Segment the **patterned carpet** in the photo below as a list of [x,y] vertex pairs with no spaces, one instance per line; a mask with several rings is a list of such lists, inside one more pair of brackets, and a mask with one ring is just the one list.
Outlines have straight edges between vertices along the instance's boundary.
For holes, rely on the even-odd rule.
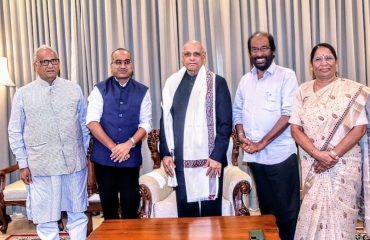
[[[40,240],[36,233],[32,233],[28,234],[13,234],[6,238],[5,240]],[[63,240],[68,240],[70,239],[68,235],[68,233],[60,233],[60,239]]]

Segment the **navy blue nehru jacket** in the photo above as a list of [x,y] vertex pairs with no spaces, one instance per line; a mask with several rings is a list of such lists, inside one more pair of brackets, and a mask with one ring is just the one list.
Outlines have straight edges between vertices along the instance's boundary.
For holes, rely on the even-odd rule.
[[[96,86],[99,90],[102,96],[104,104],[103,107],[103,113],[100,122],[101,125],[109,137],[118,144],[126,142],[137,130],[139,125],[141,104],[148,89],[146,86],[132,79],[130,79],[125,87],[120,86],[117,80],[112,76],[104,81],[97,84]],[[111,151],[97,140],[94,138],[92,155],[91,156],[92,161],[105,166],[130,167],[136,167],[140,166],[142,162],[141,147],[141,142],[138,142],[135,147],[130,150],[130,156],[129,160],[119,163],[115,163],[110,159]]]

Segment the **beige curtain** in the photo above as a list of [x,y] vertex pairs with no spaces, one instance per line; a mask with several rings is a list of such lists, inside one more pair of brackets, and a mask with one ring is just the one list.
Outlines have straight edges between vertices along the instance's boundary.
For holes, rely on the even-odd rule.
[[[18,88],[35,79],[32,64],[34,51],[40,44],[49,44],[58,50],[61,61],[61,76],[76,82],[80,85],[87,97],[95,84],[109,76],[110,52],[119,47],[124,47],[132,51],[134,60],[135,74],[134,78],[150,87],[153,104],[153,127],[159,126],[161,90],[162,85],[168,76],[179,69],[181,65],[181,55],[182,45],[190,39],[200,40],[206,48],[208,58],[207,64],[210,69],[226,78],[233,97],[239,80],[250,68],[247,46],[247,39],[254,32],[258,30],[268,31],[274,35],[277,47],[275,60],[278,64],[294,69],[300,82],[310,80],[309,53],[314,44],[321,42],[329,42],[337,49],[339,58],[339,75],[369,85],[370,78],[370,5],[368,0],[181,0],[99,0],[95,1],[81,0],[0,0],[0,56],[8,57],[9,73]],[[8,166],[12,158],[8,149],[7,126],[11,102],[15,89],[0,87],[0,124],[0,167]]]

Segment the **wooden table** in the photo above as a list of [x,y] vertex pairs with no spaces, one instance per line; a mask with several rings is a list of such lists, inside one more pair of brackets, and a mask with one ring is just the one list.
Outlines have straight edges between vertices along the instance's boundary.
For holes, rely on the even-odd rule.
[[90,240],[118,240],[125,239],[144,240],[151,239],[155,240],[194,239],[199,239],[203,240],[212,239],[228,239],[249,240],[249,230],[256,229],[260,229],[264,231],[265,239],[270,240],[278,240],[278,230],[276,225],[274,216],[270,215],[262,215],[264,216],[212,217],[186,218],[138,219],[128,220],[106,220],[95,230],[91,234],[88,238]]

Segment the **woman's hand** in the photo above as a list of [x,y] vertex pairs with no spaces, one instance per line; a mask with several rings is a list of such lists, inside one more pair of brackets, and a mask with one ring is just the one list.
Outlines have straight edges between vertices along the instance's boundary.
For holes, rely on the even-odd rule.
[[314,169],[316,173],[320,173],[325,171],[333,167],[339,161],[335,157],[330,154],[330,152],[326,151],[316,151],[315,153],[314,151],[313,157],[315,158],[316,162],[314,165]]

